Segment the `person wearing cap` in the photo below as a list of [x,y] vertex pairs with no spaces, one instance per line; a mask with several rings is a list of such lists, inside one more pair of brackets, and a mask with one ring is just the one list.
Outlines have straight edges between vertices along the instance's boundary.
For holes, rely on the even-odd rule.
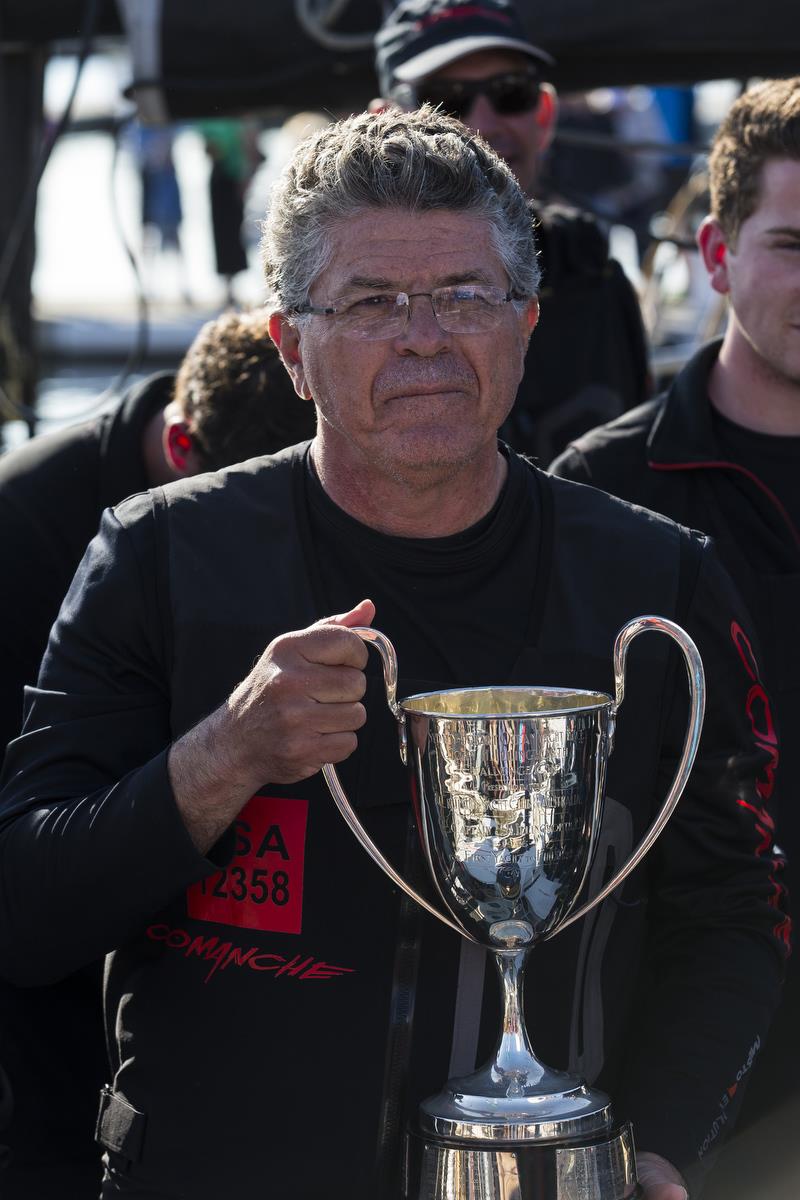
[[[540,325],[530,348],[514,409],[500,432],[515,448],[547,463],[574,437],[646,400],[650,389],[646,341],[637,296],[618,263],[609,257],[607,240],[593,220],[574,208],[535,202],[543,278]],[[537,198],[543,158],[557,126],[556,90],[544,78],[555,63],[550,55],[530,41],[519,14],[509,0],[402,0],[387,16],[376,38],[376,68],[383,95],[374,108],[390,102],[409,110],[423,101],[439,106],[479,132],[508,163],[529,199]]]

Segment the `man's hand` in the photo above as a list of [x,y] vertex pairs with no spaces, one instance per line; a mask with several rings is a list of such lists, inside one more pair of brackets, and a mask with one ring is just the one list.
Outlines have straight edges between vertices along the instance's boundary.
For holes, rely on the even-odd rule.
[[644,1200],[689,1200],[688,1190],[680,1174],[674,1166],[661,1156],[650,1152],[639,1152],[636,1156],[638,1180],[641,1186]]
[[345,760],[357,747],[356,731],[364,724],[367,715],[361,702],[366,686],[364,673],[368,652],[364,642],[347,631],[348,626],[369,625],[374,617],[374,604],[366,599],[348,613],[324,619],[304,630],[283,635],[271,643],[246,679],[236,688],[227,703],[229,736],[228,749],[238,765],[257,786],[265,781],[288,784],[310,777],[325,763]]
[[347,628],[371,624],[375,614],[373,602],[365,599],[350,612],[321,620],[309,628],[277,637],[224,704],[172,746],[168,759],[169,774],[177,806],[195,845],[203,854],[217,840],[257,788],[266,783],[289,784],[311,777],[325,762],[342,762],[357,748],[357,732],[367,717],[361,701],[366,687],[364,672],[368,653],[366,645]]

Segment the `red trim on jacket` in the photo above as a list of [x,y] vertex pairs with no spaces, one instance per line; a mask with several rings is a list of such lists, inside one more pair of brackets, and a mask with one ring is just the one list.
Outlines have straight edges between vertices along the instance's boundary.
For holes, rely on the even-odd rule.
[[775,493],[754,473],[748,469],[736,463],[725,461],[696,461],[685,463],[659,463],[649,460],[648,468],[658,471],[673,471],[699,469],[723,469],[736,471],[744,475],[762,491],[771,502],[778,512],[787,526],[796,544],[800,550],[800,533],[791,518],[789,514]]

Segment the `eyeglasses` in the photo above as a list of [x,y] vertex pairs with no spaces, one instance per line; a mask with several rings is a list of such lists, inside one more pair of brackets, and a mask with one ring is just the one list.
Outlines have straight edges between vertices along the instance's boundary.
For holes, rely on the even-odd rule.
[[349,303],[317,307],[310,304],[300,306],[294,310],[297,315],[336,316],[339,320],[339,330],[344,337],[357,340],[381,340],[393,338],[403,333],[410,319],[410,300],[416,297],[428,297],[437,320],[443,331],[459,334],[482,333],[499,326],[506,303],[525,299],[521,295],[492,286],[480,285],[458,285],[435,289],[429,293],[380,293],[365,296]]
[[415,103],[420,104],[424,99],[435,106],[441,105],[445,112],[462,121],[478,96],[482,95],[488,100],[497,115],[514,115],[534,110],[538,103],[540,92],[540,81],[535,71],[516,71],[501,73],[482,80],[428,79],[417,90]]

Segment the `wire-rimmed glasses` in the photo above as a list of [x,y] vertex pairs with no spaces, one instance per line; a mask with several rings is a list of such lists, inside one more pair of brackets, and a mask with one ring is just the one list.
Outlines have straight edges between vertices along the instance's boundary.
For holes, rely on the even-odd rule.
[[483,333],[499,327],[507,303],[525,300],[520,294],[493,286],[469,284],[436,288],[432,292],[408,293],[402,291],[370,294],[354,300],[320,306],[306,304],[294,309],[297,315],[329,316],[338,318],[338,330],[344,337],[360,340],[382,340],[396,337],[403,333],[409,321],[411,300],[418,297],[429,297],[436,318],[443,331],[458,334]]

